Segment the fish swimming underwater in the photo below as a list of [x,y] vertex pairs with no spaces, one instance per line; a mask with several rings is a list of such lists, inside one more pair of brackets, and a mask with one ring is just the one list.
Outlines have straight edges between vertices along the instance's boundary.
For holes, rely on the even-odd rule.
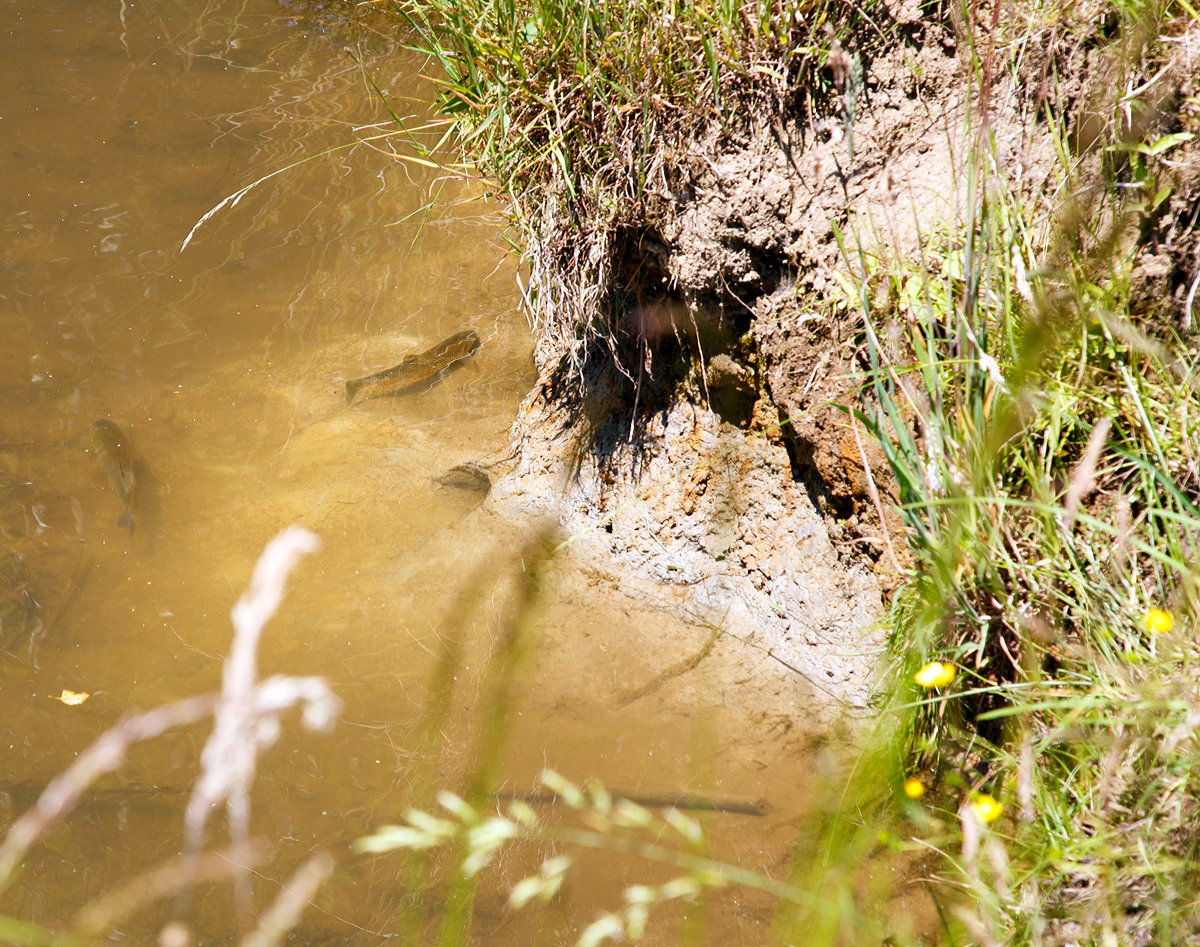
[[130,510],[136,481],[133,469],[133,459],[128,440],[117,425],[105,419],[99,419],[94,422],[92,432],[93,448],[95,454],[122,502],[124,511],[117,521],[117,526],[127,526],[131,535],[135,532]]
[[467,330],[456,334],[423,353],[409,356],[392,368],[360,379],[347,381],[345,385],[347,405],[352,405],[356,394],[363,389],[367,398],[420,383],[443,373],[460,361],[471,355],[481,346],[482,342],[474,331]]

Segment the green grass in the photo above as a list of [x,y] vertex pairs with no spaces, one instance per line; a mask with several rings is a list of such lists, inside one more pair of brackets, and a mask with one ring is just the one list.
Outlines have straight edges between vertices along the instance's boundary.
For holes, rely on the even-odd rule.
[[[992,172],[992,143],[977,147],[967,165],[969,191],[959,218],[927,236],[916,264],[843,242],[871,363],[862,418],[883,445],[898,483],[916,565],[892,610],[892,702],[885,717],[900,717],[909,773],[937,790],[931,811],[944,830],[928,840],[948,854],[937,875],[949,891],[966,891],[955,919],[965,940],[1023,944],[1075,933],[1090,942],[1174,942],[1191,934],[1196,905],[1200,755],[1192,737],[1200,718],[1196,638],[1200,482],[1193,469],[1200,433],[1196,349],[1160,318],[1142,323],[1130,313],[1127,280],[1140,230],[1171,188],[1170,165],[1158,159],[1188,138],[1163,132],[1170,115],[1123,123],[1112,101],[1107,137],[1090,155],[1061,151],[1061,190],[1100,198],[1069,200],[1040,235],[1041,207]],[[1006,811],[973,850],[963,804],[984,791],[1002,801]],[[1140,82],[1162,69],[1169,45],[1150,39],[1124,67]],[[958,667],[955,683],[927,692],[912,680],[917,669],[933,659]],[[901,354],[878,340],[891,320],[903,326]],[[1179,18],[1159,20],[1157,36],[1178,35],[1187,25]],[[1171,631],[1151,630],[1153,609],[1172,615]],[[1129,30],[1164,11],[1130,10]],[[1017,256],[1041,265],[1019,273]]]

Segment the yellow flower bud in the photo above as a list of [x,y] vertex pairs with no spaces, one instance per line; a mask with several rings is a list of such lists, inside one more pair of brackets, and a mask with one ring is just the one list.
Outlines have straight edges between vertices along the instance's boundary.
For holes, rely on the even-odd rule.
[[1144,619],[1144,624],[1147,630],[1156,633],[1166,633],[1172,631],[1174,624],[1174,620],[1172,614],[1168,611],[1161,609],[1152,608],[1146,611]]
[[919,670],[914,676],[915,682],[928,689],[944,687],[954,681],[956,674],[956,670],[953,664],[943,664],[939,662],[931,662]]
[[921,798],[925,791],[925,787],[923,783],[919,778],[911,777],[904,782],[904,792],[907,797],[914,800]]
[[985,793],[979,793],[972,798],[969,805],[971,812],[985,824],[989,824],[999,817],[1003,810],[1003,805],[990,795]]

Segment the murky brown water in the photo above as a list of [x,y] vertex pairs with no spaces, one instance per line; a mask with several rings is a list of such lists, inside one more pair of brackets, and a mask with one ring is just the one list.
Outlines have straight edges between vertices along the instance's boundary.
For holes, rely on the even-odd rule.
[[[396,137],[343,147],[393,130],[363,71],[416,126],[429,119],[422,63],[379,32],[351,28],[314,5],[290,9],[262,0],[186,4],[127,0],[54,7],[6,1],[0,14],[0,253],[0,577],[10,603],[0,635],[3,824],[31,803],[45,783],[120,715],[216,687],[232,634],[227,616],[265,542],[287,523],[301,522],[322,537],[324,549],[304,562],[260,650],[262,673],[325,674],[347,705],[333,737],[304,736],[291,721],[283,741],[265,756],[254,792],[254,831],[279,845],[256,890],[260,905],[274,896],[281,879],[317,844],[346,860],[304,921],[307,941],[390,937],[397,882],[394,862],[349,858],[348,842],[402,812],[408,795],[409,736],[448,601],[484,558],[504,559],[522,526],[472,512],[478,496],[436,483],[455,464],[503,454],[516,408],[532,382],[531,339],[495,219],[474,188],[389,152],[413,153]],[[524,791],[547,762],[578,779],[594,773],[626,792],[679,793],[694,785],[692,700],[745,709],[736,696],[697,685],[683,698],[624,707],[612,699],[680,658],[655,651],[670,625],[673,644],[698,648],[709,630],[683,626],[583,575],[547,605],[544,650],[527,689],[511,752],[510,785]],[[124,769],[38,847],[0,911],[54,927],[87,900],[181,848],[183,807],[207,726],[142,745]],[[723,737],[715,766],[724,795],[772,800],[775,818],[722,817],[728,853],[777,873],[789,840],[789,802],[803,773],[764,714],[762,739]],[[485,340],[472,362],[423,395],[345,406],[342,385],[466,327]],[[140,460],[132,537],[116,524],[121,504],[88,448],[94,419],[107,417],[125,429]],[[561,923],[569,928],[620,902],[620,873],[599,863],[573,881]],[[186,914],[209,942],[234,929],[228,886],[193,901]],[[526,928],[500,910],[498,897],[483,900],[479,936],[496,943],[521,943]],[[466,667],[448,733],[461,756],[479,686]],[[208,210],[252,181],[301,160],[206,221],[182,253],[183,239]],[[752,940],[764,916],[728,900],[720,923]],[[494,633],[497,603],[472,616],[475,665]],[[169,905],[129,929],[141,940],[172,914]],[[78,708],[47,699],[64,688],[93,694]],[[511,882],[537,860],[499,873]]]

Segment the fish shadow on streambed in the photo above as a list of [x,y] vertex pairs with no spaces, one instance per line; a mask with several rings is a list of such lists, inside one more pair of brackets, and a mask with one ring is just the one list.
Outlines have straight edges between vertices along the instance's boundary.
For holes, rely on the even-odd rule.
[[168,491],[162,481],[158,478],[153,469],[143,457],[134,455],[134,470],[139,488],[135,503],[135,510],[143,535],[148,538],[157,535],[162,519],[162,495]]

